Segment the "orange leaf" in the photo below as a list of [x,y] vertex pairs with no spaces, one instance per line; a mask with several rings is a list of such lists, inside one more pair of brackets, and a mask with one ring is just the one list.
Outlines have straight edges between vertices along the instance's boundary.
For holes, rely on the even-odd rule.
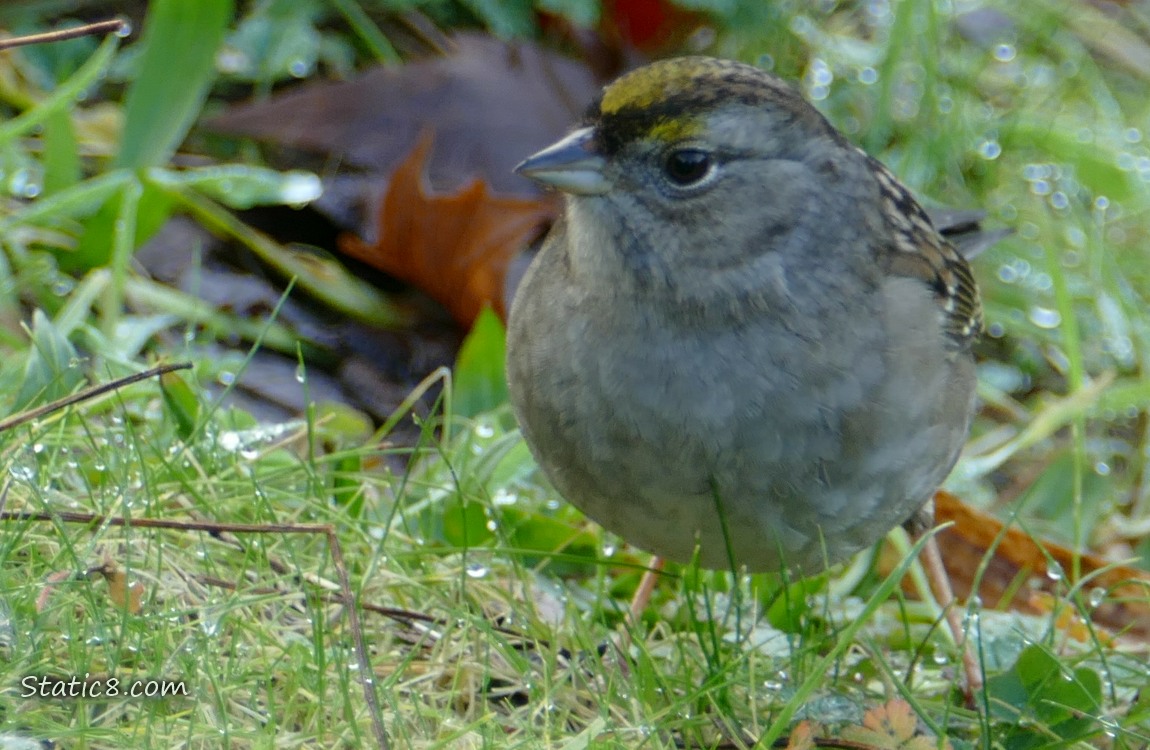
[[[1012,527],[1003,530],[1004,523],[991,515],[970,506],[945,491],[938,491],[934,497],[936,523],[953,522],[953,526],[939,534],[937,538],[956,596],[963,600],[971,596],[974,575],[997,538],[1003,535],[987,565],[978,593],[987,608],[1006,608],[1032,614],[1043,614],[1050,611],[1049,594],[1076,582],[1070,578],[1074,568],[1073,551],[1051,541],[1037,541],[1020,529]],[[1091,613],[1093,622],[1112,631],[1145,638],[1150,635],[1150,573],[1130,566],[1116,565],[1095,555],[1081,554],[1079,563],[1082,576],[1091,576],[1089,588],[1101,588],[1107,595]],[[1061,623],[1073,637],[1084,631],[1070,618]],[[1047,559],[1055,561],[1062,570],[1051,576]]]
[[556,215],[557,209],[554,199],[529,199],[494,196],[483,181],[477,179],[454,194],[431,194],[425,189],[424,164],[433,139],[425,134],[393,173],[379,211],[379,241],[373,246],[352,235],[341,235],[339,245],[344,253],[416,286],[447,308],[459,324],[468,328],[483,307],[490,304],[505,320],[504,282],[510,262],[527,248]]
[[881,733],[900,743],[913,737],[916,727],[916,720],[910,706],[906,701],[899,699],[892,699],[887,704],[870,709],[864,716],[863,725],[873,731]]
[[142,608],[142,599],[144,592],[144,586],[138,581],[129,581],[127,574],[113,562],[109,561],[96,571],[104,577],[108,585],[108,592],[109,598],[115,606],[125,608],[130,614],[138,614]]
[[[937,740],[921,735],[916,736],[917,720],[909,704],[904,699],[894,698],[885,704],[871,709],[866,712],[863,719],[863,726],[847,726],[842,729],[841,738],[867,747],[884,750],[931,750],[939,746]],[[944,741],[943,748],[951,748],[949,741]]]
[[817,747],[816,740],[817,732],[817,725],[812,724],[809,720],[803,720],[794,726],[789,736],[785,750],[812,750]]

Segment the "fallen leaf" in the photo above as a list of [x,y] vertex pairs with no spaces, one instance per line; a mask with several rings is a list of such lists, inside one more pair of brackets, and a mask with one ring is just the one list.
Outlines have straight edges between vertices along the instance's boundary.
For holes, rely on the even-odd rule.
[[803,720],[794,726],[789,736],[785,750],[812,750],[817,747],[816,738],[819,733],[818,725],[813,724],[807,720]]
[[138,581],[130,581],[126,572],[109,560],[101,567],[94,571],[103,576],[108,585],[108,592],[109,598],[115,606],[126,609],[130,614],[138,614],[142,608],[142,599],[144,592],[144,586]]
[[433,194],[425,184],[424,168],[431,145],[431,137],[425,134],[393,174],[379,209],[379,239],[373,246],[350,234],[340,236],[340,251],[416,286],[446,307],[461,326],[469,327],[484,306],[490,306],[505,320],[504,281],[512,260],[526,250],[533,239],[537,239],[554,218],[558,209],[554,197],[531,199],[494,195],[484,181],[477,179],[453,194]]
[[[897,698],[867,711],[863,719],[863,726],[849,726],[844,728],[841,733],[842,738],[881,750],[928,750],[939,747],[937,740],[923,735],[916,735],[917,720],[910,706],[905,700]],[[943,748],[951,748],[949,741],[944,741]]]
[[[1074,552],[1052,541],[1038,541],[1017,527],[1004,528],[1003,522],[989,514],[967,505],[950,493],[941,490],[934,495],[936,523],[953,522],[953,526],[941,532],[937,538],[956,596],[963,601],[971,596],[976,574],[993,545],[993,553],[988,561],[977,593],[985,607],[1018,611],[1033,614],[1045,614],[1051,611],[1051,596],[1074,584]],[[1091,612],[1091,622],[1114,633],[1145,638],[1150,636],[1150,572],[1112,562],[1091,554],[1081,554],[1079,558],[1081,578],[1089,577],[1088,590],[1099,590],[1105,594]],[[1072,636],[1085,633],[1083,624],[1071,614],[1059,620]],[[884,569],[891,563],[889,559],[879,563]],[[1053,570],[1047,560],[1051,560],[1059,566]],[[1001,542],[994,544],[1001,533]]]
[[349,81],[310,82],[263,102],[241,105],[208,121],[205,127],[218,133],[244,137],[321,156],[322,164],[339,166],[338,174],[323,174],[324,194],[314,206],[341,226],[366,238],[376,238],[374,206],[381,191],[380,183],[428,132],[434,133],[435,147],[426,159],[426,177],[435,190],[454,190],[468,180],[481,179],[500,194],[530,197],[541,194],[538,184],[513,173],[514,165],[564,134],[597,92],[601,83],[586,64],[527,41],[505,41],[477,33],[454,34],[450,54],[413,60],[401,66],[374,68]]

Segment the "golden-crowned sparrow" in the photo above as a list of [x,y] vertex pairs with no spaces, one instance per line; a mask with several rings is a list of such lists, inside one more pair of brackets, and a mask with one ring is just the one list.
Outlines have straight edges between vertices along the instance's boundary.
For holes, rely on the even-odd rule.
[[975,382],[971,345],[981,330],[980,298],[967,261],[934,227],[916,201],[885,167],[852,145],[790,87],[758,68],[730,61],[688,56],[647,65],[610,84],[590,108],[580,129],[519,165],[518,172],[566,193],[566,209],[518,288],[509,316],[507,366],[511,398],[525,439],[558,492],[603,526],[643,549],[682,562],[697,554],[706,567],[813,572],[848,557],[920,513],[952,467],[968,432]]

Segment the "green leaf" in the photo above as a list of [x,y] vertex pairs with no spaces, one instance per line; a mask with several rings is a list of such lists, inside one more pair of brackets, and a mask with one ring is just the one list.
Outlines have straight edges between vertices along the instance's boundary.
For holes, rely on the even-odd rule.
[[81,219],[92,215],[98,210],[128,183],[135,179],[132,172],[124,170],[116,170],[81,182],[54,195],[34,202],[26,208],[0,220],[0,234],[10,230],[12,226],[19,224],[32,224],[45,225],[64,219]]
[[1093,717],[1101,714],[1102,686],[1100,677],[1095,670],[1083,667],[1072,671],[1061,663],[1056,655],[1036,643],[1024,649],[1010,670],[991,678],[987,683],[993,713],[1012,727],[1008,732],[1007,747],[1016,749],[1048,746],[1051,734],[1066,740],[1079,739],[1097,730]]
[[161,391],[165,410],[175,423],[178,435],[183,439],[189,439],[196,431],[200,414],[200,404],[198,396],[181,375],[175,372],[164,373],[160,378]]
[[19,411],[35,405],[59,399],[71,393],[83,380],[79,358],[72,344],[66,337],[40,309],[33,313],[31,336],[32,347],[28,353],[22,381],[14,403],[14,411]]
[[51,195],[76,184],[81,179],[81,168],[78,147],[70,113],[64,109],[51,113],[44,123],[44,194]]
[[279,205],[300,206],[317,199],[322,193],[322,185],[316,174],[296,170],[283,172],[261,167],[233,164],[190,169],[179,171],[161,168],[148,170],[148,178],[152,183],[169,188],[190,187],[234,209],[243,210],[259,205]]
[[0,146],[27,133],[50,118],[54,113],[65,110],[87,89],[93,84],[105,70],[118,45],[118,38],[113,35],[106,40],[79,71],[34,107],[7,121],[0,124]]
[[531,35],[535,29],[534,11],[531,3],[524,0],[462,0],[462,4],[477,17],[497,37],[505,38],[526,37]]
[[199,112],[215,75],[215,56],[223,40],[226,27],[233,14],[233,0],[153,0],[149,5],[140,44],[143,48],[138,64],[137,76],[128,91],[125,107],[125,128],[115,166],[135,168],[165,164],[182,141]]
[[506,402],[508,398],[504,367],[505,349],[505,332],[502,324],[491,308],[485,308],[479,315],[461,347],[455,364],[453,400],[455,412],[461,416],[471,417],[493,409]]
[[[132,179],[125,182],[116,196],[106,201],[94,215],[85,222],[84,232],[72,252],[59,254],[60,265],[69,270],[86,270],[108,264],[112,258],[117,225],[128,221],[133,230],[129,243],[132,251],[156,233],[171,214],[172,200],[170,195],[145,183],[141,184]],[[134,197],[138,190],[138,200]]]
[[239,25],[236,30],[228,39],[229,61],[234,58],[231,72],[240,79],[255,82],[270,82],[290,77],[302,78],[311,74],[317,63],[322,39],[314,24],[321,11],[316,0],[272,0],[259,4]]

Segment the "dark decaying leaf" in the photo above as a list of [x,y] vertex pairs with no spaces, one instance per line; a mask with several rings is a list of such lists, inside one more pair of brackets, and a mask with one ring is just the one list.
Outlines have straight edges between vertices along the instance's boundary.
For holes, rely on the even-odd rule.
[[[409,154],[422,133],[433,132],[435,146],[427,161],[426,176],[434,190],[451,190],[472,179],[483,178],[494,192],[525,196],[539,195],[537,186],[511,172],[517,163],[565,132],[596,93],[600,83],[585,64],[524,41],[508,42],[477,34],[463,33],[453,36],[454,49],[449,55],[413,61],[400,67],[375,68],[350,81],[313,83],[260,103],[237,107],[209,121],[206,126],[217,133],[251,138],[316,154],[342,171],[338,179],[325,175],[325,195],[317,206],[343,225],[370,240],[375,238],[373,210],[363,217],[367,225],[348,224],[355,212],[349,204],[375,205],[383,187],[381,179]],[[363,177],[350,178],[348,172],[359,172]]]

